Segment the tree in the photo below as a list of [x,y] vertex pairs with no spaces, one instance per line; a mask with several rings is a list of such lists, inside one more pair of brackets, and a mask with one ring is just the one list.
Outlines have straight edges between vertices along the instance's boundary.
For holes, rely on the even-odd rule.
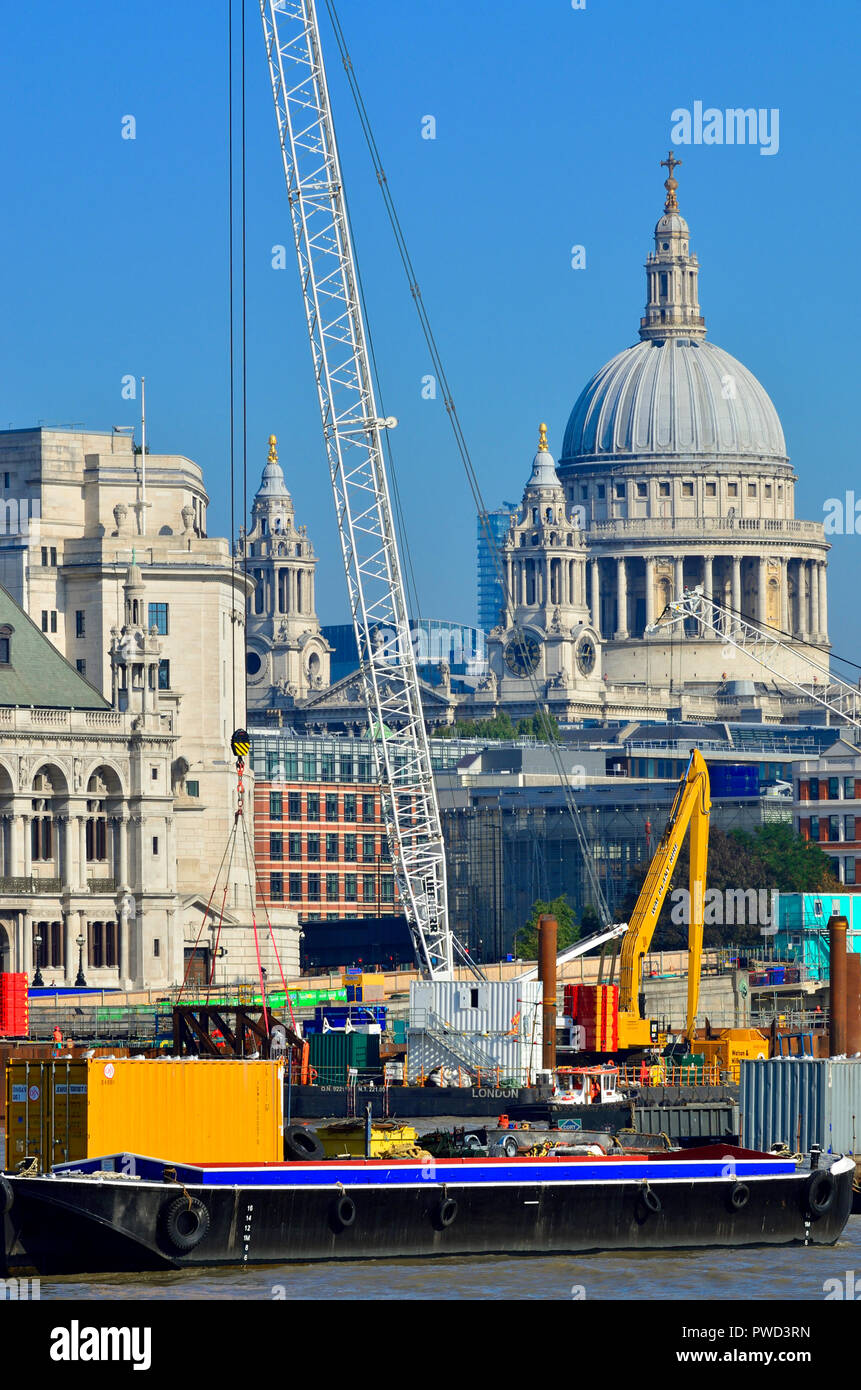
[[541,915],[555,916],[558,925],[557,942],[557,950],[562,950],[579,940],[580,930],[576,923],[575,915],[566,895],[562,895],[550,902],[537,899],[533,904],[528,920],[515,934],[515,955],[527,959],[537,958],[538,948],[538,921]]
[[[709,894],[719,892],[725,905],[730,894],[755,890],[767,915],[771,908],[771,890],[786,892],[832,889],[839,886],[832,875],[828,856],[815,845],[805,840],[784,823],[757,827],[753,833],[736,830],[728,834],[714,827],[710,828],[704,941],[706,945],[746,945],[763,944],[762,925],[771,925],[770,919],[739,923],[727,909],[716,923],[709,920]],[[688,940],[688,920],[674,921],[673,892],[679,888],[687,888],[689,879],[689,842],[687,838],[682,846],[652,941],[653,949],[686,948]],[[649,867],[649,860],[644,860],[632,871],[622,912],[623,919],[630,918]]]
[[582,911],[580,925],[581,935],[591,935],[601,930],[604,925],[597,911],[592,904],[587,904]]

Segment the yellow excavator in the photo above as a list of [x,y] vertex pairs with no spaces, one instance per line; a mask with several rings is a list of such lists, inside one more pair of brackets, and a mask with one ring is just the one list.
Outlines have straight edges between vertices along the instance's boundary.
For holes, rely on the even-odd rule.
[[628,925],[621,949],[619,984],[619,1050],[647,1048],[654,1043],[651,1021],[644,1017],[641,997],[643,960],[648,951],[671,882],[685,834],[690,826],[690,889],[689,955],[686,1025],[686,1038],[693,1041],[700,986],[709,824],[711,805],[708,769],[702,755],[695,748],[679,786],[665,830],[651,863]]

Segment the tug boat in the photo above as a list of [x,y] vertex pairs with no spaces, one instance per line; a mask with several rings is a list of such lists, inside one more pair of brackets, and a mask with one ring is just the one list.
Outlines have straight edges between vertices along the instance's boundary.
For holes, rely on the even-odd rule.
[[0,1210],[4,1210],[3,1270],[7,1274],[77,1274],[327,1260],[496,1254],[559,1254],[598,1251],[834,1243],[842,1233],[851,1211],[854,1160],[841,1157],[830,1166],[800,1168],[795,1158],[719,1144],[683,1151],[505,1157],[335,1159],[251,1165],[170,1163],[142,1155],[120,1154],[59,1165],[46,1175],[7,1175],[0,1179]]

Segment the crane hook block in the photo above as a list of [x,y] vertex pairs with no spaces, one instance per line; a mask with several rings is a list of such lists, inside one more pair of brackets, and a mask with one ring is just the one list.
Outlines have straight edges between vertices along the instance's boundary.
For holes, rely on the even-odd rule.
[[243,727],[233,732],[230,743],[231,750],[236,758],[243,759],[248,755],[250,748],[250,738],[248,732]]

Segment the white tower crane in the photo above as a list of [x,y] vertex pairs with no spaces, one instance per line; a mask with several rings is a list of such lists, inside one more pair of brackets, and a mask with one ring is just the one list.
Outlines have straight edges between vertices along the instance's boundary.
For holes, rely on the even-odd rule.
[[364,321],[314,0],[259,0],[325,442],[375,760],[395,874],[422,973],[430,980],[452,979],[455,953],[480,977],[484,975],[454,938],[449,926],[444,845],[381,442],[381,430],[395,426],[396,420],[378,418]]
[[[646,629],[646,634],[655,634],[673,627],[689,618],[694,619],[725,642],[748,655],[780,681],[790,685],[846,722],[860,729],[859,702],[861,690],[833,675],[826,661],[820,661],[800,650],[780,631],[759,626],[705,594],[701,585],[685,590],[681,597],[669,603],[657,621]],[[811,673],[810,683],[805,684],[787,674],[779,660],[780,653],[790,655],[796,667],[802,662]]]

